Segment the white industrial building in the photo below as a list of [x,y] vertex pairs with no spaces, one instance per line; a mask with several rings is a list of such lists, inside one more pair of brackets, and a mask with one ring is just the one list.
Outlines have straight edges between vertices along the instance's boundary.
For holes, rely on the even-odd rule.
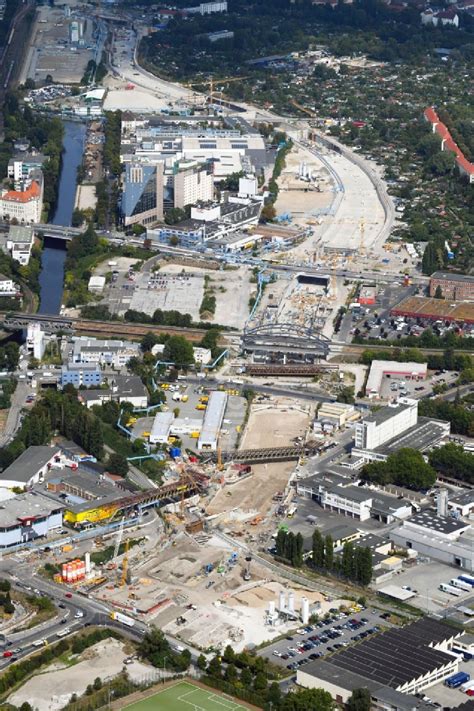
[[195,363],[200,364],[206,365],[210,363],[212,359],[212,354],[210,349],[199,347],[193,347],[193,352]]
[[405,549],[413,550],[425,556],[470,572],[474,572],[474,541],[472,529],[470,524],[455,519],[442,516],[430,511],[423,511],[404,521],[402,525],[390,531],[389,536],[396,546]]
[[404,362],[377,360],[373,360],[371,364],[366,386],[366,394],[369,398],[380,397],[380,392],[383,378],[393,376],[406,378],[408,380],[424,380],[427,375],[427,363]]
[[[416,700],[409,696],[436,684],[458,671],[459,657],[450,652],[460,636],[461,632],[439,621],[426,617],[400,628],[393,628],[337,652],[326,660],[317,660],[297,671],[297,684],[306,688],[321,688],[328,692],[339,705],[346,704],[354,688],[368,687],[372,697],[380,699],[390,692],[406,695],[407,708],[416,709]],[[403,697],[399,697],[398,703],[387,705],[374,704],[371,708],[403,709]]]
[[317,502],[323,509],[364,522],[371,517],[384,523],[389,523],[409,517],[414,511],[409,501],[384,494],[369,488],[356,486],[352,481],[326,473],[297,480],[297,494],[311,499]]
[[14,489],[13,488],[25,489],[43,481],[47,473],[59,459],[60,451],[57,447],[41,446],[30,446],[11,464],[0,474],[0,488]]
[[175,418],[172,412],[158,412],[155,416],[149,439],[150,444],[167,444],[170,436],[175,436],[179,437],[183,435],[189,435],[200,432],[203,424],[201,419],[197,418]]
[[408,398],[401,398],[396,405],[390,405],[379,410],[373,413],[368,417],[357,423],[355,429],[355,445],[356,449],[365,449],[372,450],[382,445],[417,424],[418,402]]
[[150,432],[149,440],[150,444],[166,444],[170,435],[171,426],[174,419],[174,415],[173,412],[158,412],[155,416],[151,431]]
[[72,357],[72,363],[97,363],[103,365],[110,365],[116,368],[123,368],[131,358],[140,355],[140,349],[139,344],[128,341],[116,340],[106,340],[84,337],[77,337],[74,342]]
[[220,391],[213,391],[210,395],[205,413],[202,427],[198,442],[198,450],[209,450],[216,451],[217,447],[218,439],[227,404],[228,397],[227,393]]
[[0,509],[0,549],[5,549],[46,536],[52,532],[57,532],[62,527],[64,506],[58,501],[36,492],[27,492],[2,502]]

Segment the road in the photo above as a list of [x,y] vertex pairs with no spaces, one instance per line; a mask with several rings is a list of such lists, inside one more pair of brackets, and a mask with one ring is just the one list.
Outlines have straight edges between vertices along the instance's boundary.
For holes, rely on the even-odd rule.
[[6,446],[11,439],[12,439],[21,423],[21,411],[25,404],[25,399],[32,391],[31,387],[24,381],[19,381],[15,390],[11,398],[11,405],[4,428],[0,435],[0,447]]
[[[71,597],[66,597],[64,587],[56,584],[31,571],[31,566],[27,563],[20,563],[12,557],[0,561],[0,573],[11,581],[13,588],[27,594],[40,594],[49,597],[57,607],[57,616],[41,625],[13,634],[7,634],[2,649],[17,650],[13,656],[18,660],[40,650],[43,645],[34,645],[40,640],[45,640],[49,645],[59,641],[58,633],[68,629],[73,633],[90,626],[101,626],[116,630],[137,643],[141,640],[150,626],[136,619],[132,627],[110,619],[111,608],[103,603],[75,592],[70,593]],[[171,645],[178,644],[190,650],[193,664],[197,661],[200,651],[167,634],[166,638]],[[10,659],[5,659],[0,656],[0,673],[12,663]],[[7,647],[6,642],[13,643]],[[3,644],[0,640],[0,651]],[[83,615],[75,617],[78,613]],[[63,624],[62,619],[66,620]]]

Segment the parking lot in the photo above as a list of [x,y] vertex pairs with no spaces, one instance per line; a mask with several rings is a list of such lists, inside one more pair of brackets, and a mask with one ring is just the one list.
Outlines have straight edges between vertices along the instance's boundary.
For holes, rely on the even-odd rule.
[[[168,389],[164,390],[166,397],[166,408],[171,411],[179,410],[178,417],[189,421],[190,430],[200,431],[205,411],[197,408],[201,404],[200,399],[203,395],[204,389],[200,387],[178,382],[173,386],[178,389],[174,391]],[[235,448],[238,436],[238,429],[244,420],[246,408],[246,400],[238,395],[229,395],[219,441],[221,448],[225,450]],[[150,432],[153,424],[154,416],[139,418],[132,429],[137,436],[146,440],[148,436],[143,434],[146,432]],[[183,448],[197,449],[197,438],[186,434],[180,436]],[[175,393],[179,394],[179,399],[174,400],[173,396],[178,397]]]
[[[472,698],[458,688],[451,689],[442,682],[431,687],[427,688],[421,696],[439,706],[444,707],[455,708],[459,705],[470,700],[474,709],[474,703]],[[469,673],[472,680],[474,677],[474,659],[466,662],[462,661],[459,665],[459,671],[463,671]]]
[[[472,596],[472,592],[461,592],[461,596],[455,597],[438,589],[441,583],[449,583],[450,579],[455,578],[462,574],[462,570],[435,561],[431,562],[422,562],[403,572],[395,575],[389,583],[400,587],[408,586],[418,594],[412,598],[410,603],[430,613],[445,611],[448,607],[466,605],[468,600]],[[376,585],[378,589],[385,587],[386,582]]]
[[334,608],[330,610],[330,617],[315,624],[299,628],[294,632],[289,634],[283,639],[261,650],[260,655],[279,665],[284,666],[290,671],[294,671],[316,659],[329,655],[349,645],[354,644],[382,630],[382,627],[391,626],[387,619],[390,613],[384,613],[374,609],[368,609],[358,606],[347,612],[342,612]]

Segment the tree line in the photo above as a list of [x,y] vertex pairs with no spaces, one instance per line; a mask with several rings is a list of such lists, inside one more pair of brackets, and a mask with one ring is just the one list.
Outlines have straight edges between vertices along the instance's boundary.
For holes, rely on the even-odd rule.
[[[369,547],[354,547],[352,543],[344,544],[342,553],[335,553],[334,548],[334,541],[330,535],[323,536],[319,529],[315,529],[312,538],[312,546],[307,564],[321,572],[337,575],[355,583],[365,586],[369,584],[372,578],[372,553]],[[304,541],[301,533],[295,534],[280,528],[277,534],[275,546],[276,550],[276,556],[294,567],[301,567],[304,562]]]
[[56,432],[73,441],[99,460],[103,458],[103,434],[100,420],[91,412],[82,406],[77,399],[77,393],[73,387],[66,386],[63,392],[48,390],[25,416],[19,431],[13,440],[5,447],[0,450],[0,466],[3,470],[8,466],[29,446],[47,444]]
[[323,537],[319,529],[314,530],[312,540],[312,564],[318,571],[322,571],[340,576],[354,583],[366,586],[371,582],[373,569],[372,558],[371,548],[355,546],[349,542],[345,543],[341,554],[335,554],[334,549],[334,543],[330,535]]
[[363,468],[361,474],[362,480],[382,486],[392,484],[417,491],[430,489],[436,481],[436,473],[430,464],[426,463],[421,452],[408,448],[402,448],[394,453],[389,455],[386,461],[376,461],[366,464]]

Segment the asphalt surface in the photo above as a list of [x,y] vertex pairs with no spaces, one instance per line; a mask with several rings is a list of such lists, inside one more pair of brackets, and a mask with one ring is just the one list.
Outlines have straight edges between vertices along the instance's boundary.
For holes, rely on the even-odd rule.
[[[376,634],[382,624],[386,626],[386,622],[377,610],[366,609],[361,612],[351,612],[347,614],[336,612],[332,614],[330,622],[322,621],[309,627],[297,627],[299,631],[309,630],[301,634],[297,631],[291,632],[283,639],[273,643],[259,652],[259,655],[278,665],[283,666],[293,671],[317,658],[326,657],[338,649],[335,645],[342,645],[339,649],[349,645],[354,644],[361,640],[361,634],[367,637],[371,634]],[[357,624],[348,629],[350,622],[357,620]],[[309,647],[304,650],[303,645]],[[328,633],[334,637],[329,637]]]

